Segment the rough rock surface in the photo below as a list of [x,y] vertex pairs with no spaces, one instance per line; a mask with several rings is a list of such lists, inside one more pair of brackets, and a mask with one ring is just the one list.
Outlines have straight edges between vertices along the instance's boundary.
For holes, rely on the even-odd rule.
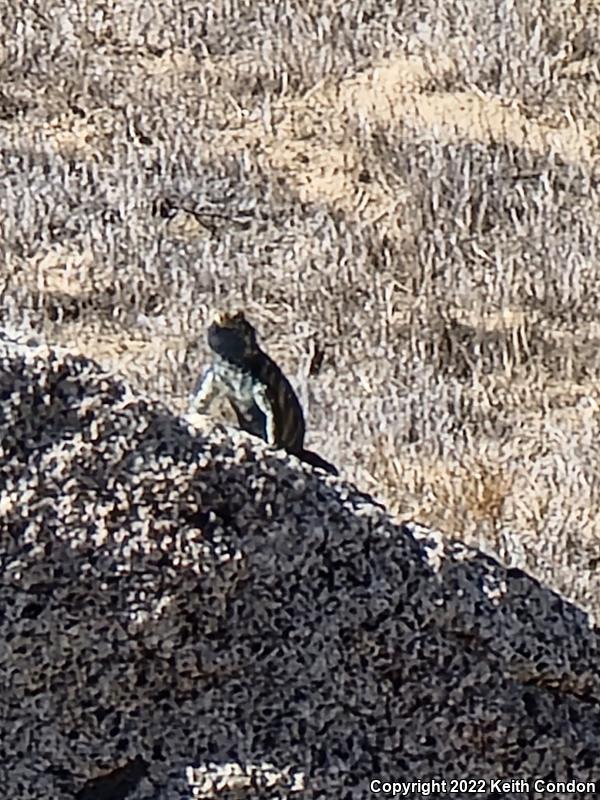
[[370,780],[545,778],[600,782],[600,691],[598,634],[589,616],[519,570],[508,570],[483,554],[413,525],[398,525],[367,496],[245,436],[221,427],[198,432],[164,408],[132,393],[128,387],[83,357],[5,340],[0,341],[0,637],[0,783],[6,796],[23,800],[123,798],[130,800],[205,797],[226,786],[220,797],[368,798]]

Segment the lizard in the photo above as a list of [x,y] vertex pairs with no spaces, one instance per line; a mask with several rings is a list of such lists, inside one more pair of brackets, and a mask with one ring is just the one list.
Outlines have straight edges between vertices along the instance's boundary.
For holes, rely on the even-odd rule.
[[282,448],[307,463],[337,476],[337,469],[315,453],[304,448],[305,424],[302,407],[290,383],[279,367],[258,344],[256,330],[246,318],[243,311],[232,314],[222,314],[209,325],[207,338],[209,347],[212,352],[212,359],[199,378],[190,399],[189,413],[205,413],[216,397],[221,396],[227,399],[234,411],[241,429],[262,439],[273,447]]

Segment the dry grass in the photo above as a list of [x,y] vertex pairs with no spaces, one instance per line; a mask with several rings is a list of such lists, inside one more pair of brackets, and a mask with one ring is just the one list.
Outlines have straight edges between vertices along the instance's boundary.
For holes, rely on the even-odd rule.
[[42,0],[5,7],[0,58],[0,264],[1,322],[41,330],[49,340],[78,349],[127,374],[136,384],[181,410],[205,355],[204,326],[214,306],[244,306],[261,331],[267,348],[296,382],[309,414],[310,445],[341,465],[344,475],[386,501],[396,513],[430,522],[535,572],[592,609],[598,607],[600,540],[599,376],[600,236],[600,3],[572,0],[505,3],[495,0],[402,3],[360,0],[262,3],[237,0],[171,4]]

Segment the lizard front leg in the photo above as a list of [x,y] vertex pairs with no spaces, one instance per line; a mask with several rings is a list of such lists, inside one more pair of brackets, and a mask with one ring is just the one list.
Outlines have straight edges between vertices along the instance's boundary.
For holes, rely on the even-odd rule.
[[192,414],[197,413],[205,413],[208,409],[217,392],[215,373],[212,366],[208,366],[204,371],[198,380],[189,401],[188,413]]
[[264,439],[270,446],[277,447],[278,445],[276,432],[277,428],[275,416],[271,402],[269,400],[266,387],[261,384],[257,384],[253,390],[253,398],[258,408],[263,414],[265,418],[265,434]]

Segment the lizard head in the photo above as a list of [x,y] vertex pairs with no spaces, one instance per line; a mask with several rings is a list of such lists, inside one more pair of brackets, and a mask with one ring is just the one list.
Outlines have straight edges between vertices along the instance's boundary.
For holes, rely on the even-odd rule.
[[208,330],[208,343],[212,351],[231,363],[242,364],[257,352],[256,332],[252,325],[247,321],[243,312],[239,311],[233,315],[226,313],[220,315],[213,321]]

